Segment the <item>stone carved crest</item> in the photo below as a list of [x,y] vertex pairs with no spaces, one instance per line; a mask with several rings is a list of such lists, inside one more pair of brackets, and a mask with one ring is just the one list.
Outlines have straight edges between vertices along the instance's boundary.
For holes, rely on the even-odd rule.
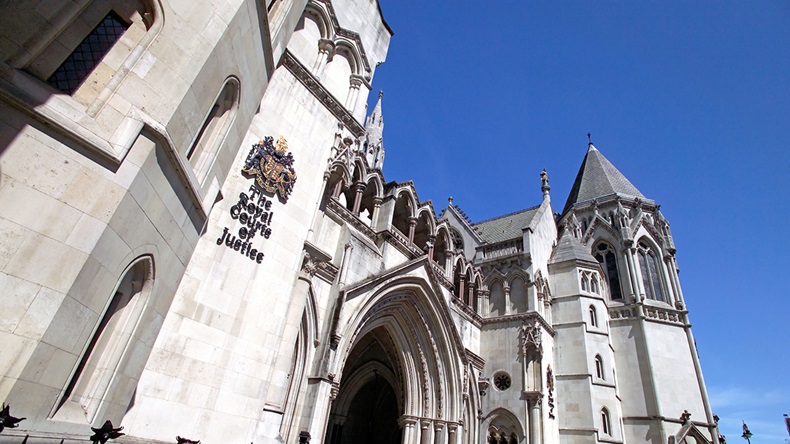
[[272,136],[267,137],[253,145],[242,169],[242,173],[255,177],[256,184],[264,191],[278,194],[281,200],[286,201],[291,193],[297,178],[296,172],[293,167],[294,159],[291,153],[287,151],[288,145],[284,137],[280,136],[275,143]]

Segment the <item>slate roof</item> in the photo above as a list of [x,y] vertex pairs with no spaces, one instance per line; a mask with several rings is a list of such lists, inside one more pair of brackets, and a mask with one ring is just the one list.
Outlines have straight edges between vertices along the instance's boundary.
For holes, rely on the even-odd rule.
[[523,234],[522,229],[527,228],[540,207],[539,205],[534,207],[484,221],[479,222],[472,225],[478,232],[483,240],[489,243],[495,243],[516,238],[520,238]]
[[559,241],[555,247],[550,258],[549,263],[559,263],[572,260],[576,260],[590,262],[598,262],[581,243],[577,238],[570,234],[570,230],[565,230]]
[[580,168],[562,213],[565,214],[574,204],[614,194],[626,197],[646,199],[644,195],[607,159],[590,143],[585,157]]

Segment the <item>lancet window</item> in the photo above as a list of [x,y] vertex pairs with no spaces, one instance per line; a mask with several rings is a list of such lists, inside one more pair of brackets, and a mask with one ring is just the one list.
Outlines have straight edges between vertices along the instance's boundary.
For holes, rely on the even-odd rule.
[[595,249],[594,256],[602,266],[603,270],[606,275],[612,299],[614,300],[618,300],[622,299],[622,295],[616,258],[614,249],[609,245],[605,243],[599,243]]
[[581,291],[596,294],[600,294],[600,288],[598,274],[592,271],[580,271]]
[[[144,352],[150,350],[149,345],[142,342],[138,326],[151,292],[153,280],[153,259],[148,256],[143,256],[130,265],[119,282],[79,362],[60,402],[58,408],[68,410],[77,411],[91,422],[98,417],[103,418],[107,417],[119,422],[132,396],[145,361],[127,362],[123,359],[125,355]],[[68,417],[68,413],[60,410],[59,414]],[[78,406],[79,410],[71,408]]]
[[605,407],[601,411],[602,432],[606,435],[611,435],[611,425],[610,416],[608,411]]
[[596,327],[598,326],[597,315],[597,311],[593,305],[590,305],[589,309],[589,313],[590,323],[592,327]]
[[192,166],[196,176],[200,180],[205,178],[212,165],[222,143],[235,117],[239,99],[239,84],[236,78],[230,77],[226,82],[207,116],[193,143],[185,155]]
[[604,369],[603,360],[600,355],[596,355],[594,360],[595,364],[595,369],[597,378],[603,380],[605,380],[605,376]]
[[638,243],[638,253],[641,273],[645,289],[645,296],[650,299],[667,302],[665,295],[662,288],[662,284],[660,278],[660,266],[655,252],[650,245],[643,241]]

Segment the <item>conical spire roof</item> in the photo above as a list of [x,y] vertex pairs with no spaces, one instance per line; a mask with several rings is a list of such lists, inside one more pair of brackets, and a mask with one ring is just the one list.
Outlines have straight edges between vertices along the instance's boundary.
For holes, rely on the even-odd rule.
[[588,150],[577,175],[563,211],[564,215],[574,204],[614,194],[625,197],[646,199],[644,195],[591,143],[589,143]]

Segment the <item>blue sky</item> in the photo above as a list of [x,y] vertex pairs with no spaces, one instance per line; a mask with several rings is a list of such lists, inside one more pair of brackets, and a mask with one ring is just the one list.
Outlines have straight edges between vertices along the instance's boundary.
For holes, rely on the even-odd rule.
[[680,275],[714,412],[721,417],[720,425],[730,444],[741,442],[741,419],[750,424],[754,444],[784,444],[787,435],[781,414],[790,412],[790,298],[785,280],[790,274],[788,219],[790,161],[790,1],[738,2],[631,2],[435,1],[381,0],[385,18],[395,32],[386,63],[377,69],[370,106],[383,88],[386,151],[384,172],[387,180],[414,180],[421,200],[432,199],[437,210],[445,207],[449,195],[476,222],[541,203],[539,171],[548,169],[554,210],[560,212],[584,155],[589,131],[597,148],[647,196],[661,204],[677,243]]

